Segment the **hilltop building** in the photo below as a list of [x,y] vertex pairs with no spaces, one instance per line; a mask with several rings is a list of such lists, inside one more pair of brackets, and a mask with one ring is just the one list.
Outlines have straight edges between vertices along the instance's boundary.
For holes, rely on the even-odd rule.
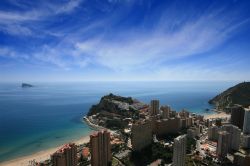
[[178,136],[178,137],[174,139],[174,143],[173,147],[174,145],[173,152],[173,166],[185,166],[186,150],[186,135],[181,135],[183,136]]
[[109,132],[105,130],[90,135],[90,140],[91,158],[91,165],[94,166],[106,166],[110,164],[112,156],[111,155],[111,151],[110,136],[110,132]]
[[63,147],[58,150],[53,154],[51,156],[51,161],[53,166],[77,166],[77,147],[74,143],[70,143],[63,146]]

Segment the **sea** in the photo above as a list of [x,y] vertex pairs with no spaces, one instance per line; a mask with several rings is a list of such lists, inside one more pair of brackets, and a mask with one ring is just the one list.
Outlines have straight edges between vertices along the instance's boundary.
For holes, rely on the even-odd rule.
[[172,81],[168,82],[87,82],[49,83],[35,82],[31,83],[35,87],[27,88],[22,88],[20,83],[0,83],[0,162],[17,158],[50,148],[59,146],[63,144],[89,135],[93,130],[83,122],[82,118],[86,115],[89,109],[93,104],[97,104],[102,96],[112,93],[116,95],[126,96],[130,96],[146,103],[149,103],[151,99],[159,99],[161,105],[169,105],[174,110],[179,111],[186,109],[193,113],[202,114],[208,114],[213,112],[207,112],[206,109],[210,109],[214,107],[208,104],[208,100],[230,87],[236,84],[236,82],[206,82],[202,81],[196,82],[192,81],[188,82],[182,81]]

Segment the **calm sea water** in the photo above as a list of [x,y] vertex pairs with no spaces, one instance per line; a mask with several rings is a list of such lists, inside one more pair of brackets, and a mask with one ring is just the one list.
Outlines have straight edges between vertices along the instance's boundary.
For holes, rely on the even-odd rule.
[[211,98],[220,92],[236,84],[232,82],[114,82],[86,82],[84,83],[33,83],[36,87],[28,88],[21,88],[19,84],[12,83],[8,84],[4,83],[0,84],[0,162],[29,154],[52,147],[58,146],[71,140],[75,140],[87,135],[91,132],[90,128],[82,122],[82,118],[88,111],[92,104],[99,102],[101,96],[111,93],[127,96],[131,96],[147,103],[152,99],[159,99],[162,104],[167,104],[179,112],[183,107],[193,112],[202,114],[206,113],[205,109],[212,107],[206,102]]

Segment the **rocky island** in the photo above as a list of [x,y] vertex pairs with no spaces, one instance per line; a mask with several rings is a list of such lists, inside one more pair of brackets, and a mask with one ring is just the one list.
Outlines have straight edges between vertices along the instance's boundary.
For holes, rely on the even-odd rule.
[[26,88],[33,87],[33,85],[25,83],[22,83],[21,86],[22,88]]
[[242,105],[244,107],[248,107],[250,104],[250,82],[242,82],[244,83],[240,83],[228,89],[215,97],[209,101],[209,103],[215,105],[217,109],[222,110],[226,109],[224,108],[230,107],[236,104]]

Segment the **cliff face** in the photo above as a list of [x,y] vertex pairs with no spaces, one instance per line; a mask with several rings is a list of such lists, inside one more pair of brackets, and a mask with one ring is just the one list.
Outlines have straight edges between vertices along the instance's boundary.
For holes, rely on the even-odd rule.
[[136,106],[137,103],[138,105],[138,101],[134,100],[130,97],[126,97],[118,96],[112,94],[108,94],[110,95],[103,96],[98,104],[92,106],[89,111],[88,114],[88,116],[95,115],[93,114],[104,112],[112,113],[120,115],[123,115],[130,114],[131,111],[134,111],[138,109]]
[[214,104],[218,109],[223,109],[227,107],[233,106],[235,104],[239,104],[245,107],[248,107],[250,104],[250,82],[245,82],[238,84],[235,86],[228,89],[215,97],[209,101],[210,104]]
[[87,115],[90,122],[96,125],[102,126],[111,129],[121,129],[125,128],[130,120],[128,119],[138,119],[139,117],[139,110],[143,108],[147,107],[147,105],[143,103],[131,98],[132,97],[126,97],[118,96],[111,94],[110,94],[101,98],[100,102],[97,104],[92,106],[89,111]]

